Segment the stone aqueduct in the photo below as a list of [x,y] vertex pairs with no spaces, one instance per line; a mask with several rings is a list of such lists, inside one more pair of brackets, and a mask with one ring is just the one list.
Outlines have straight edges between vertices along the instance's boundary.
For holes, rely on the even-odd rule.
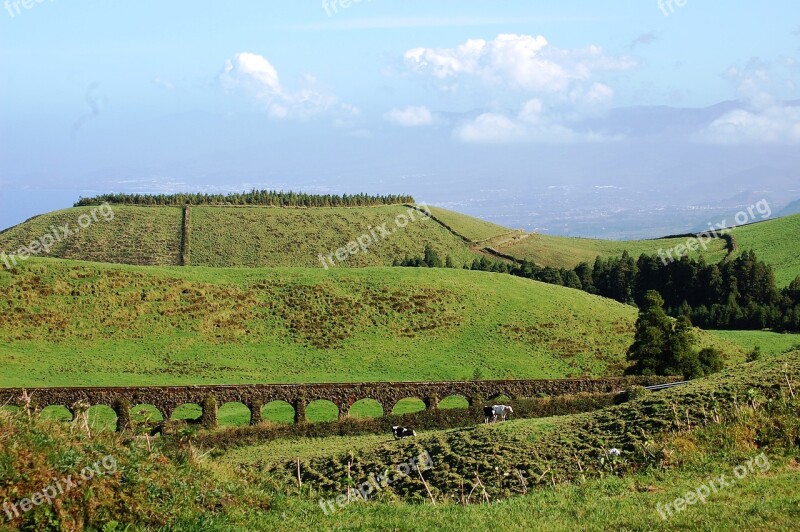
[[622,378],[587,379],[526,380],[459,381],[439,382],[385,382],[363,383],[220,385],[152,387],[88,387],[38,388],[0,388],[0,405],[25,406],[26,402],[34,409],[39,410],[49,406],[64,406],[74,415],[78,403],[110,406],[117,413],[117,430],[123,430],[130,415],[130,408],[135,405],[153,405],[167,421],[178,406],[197,403],[203,410],[202,420],[208,425],[216,425],[216,406],[228,403],[243,403],[250,411],[253,426],[261,422],[261,408],[267,403],[278,400],[291,404],[295,413],[295,423],[305,422],[306,404],[316,400],[329,400],[339,408],[339,418],[346,417],[352,405],[363,398],[378,401],[386,415],[398,401],[407,398],[420,398],[428,409],[436,408],[440,399],[455,395],[464,397],[471,407],[503,395],[512,399],[576,394],[581,392],[600,393],[614,393],[622,391],[635,384],[650,385],[665,382],[669,379],[628,377]]

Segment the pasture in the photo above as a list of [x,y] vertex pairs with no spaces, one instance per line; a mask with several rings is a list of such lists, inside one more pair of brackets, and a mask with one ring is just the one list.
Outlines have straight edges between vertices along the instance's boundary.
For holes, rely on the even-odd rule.
[[432,206],[430,210],[434,217],[446,225],[459,234],[473,242],[479,242],[488,240],[505,235],[516,233],[512,229],[454,211]]
[[726,341],[731,342],[737,345],[746,352],[752,351],[756,346],[760,347],[762,354],[767,355],[774,355],[783,353],[790,350],[797,350],[800,346],[800,334],[784,333],[779,333],[768,331],[738,331],[714,330],[708,332]]
[[776,284],[780,287],[786,286],[798,276],[800,276],[800,256],[797,243],[800,232],[800,213],[735,228],[730,233],[735,237],[739,250],[754,250],[758,258],[773,266],[775,270]]
[[[261,269],[161,268],[95,264],[32,258],[14,270],[0,269],[0,361],[4,368],[0,381],[2,387],[269,383],[451,380],[621,375],[625,363],[624,354],[632,338],[637,309],[579,291],[505,275],[453,269],[377,268],[343,269]],[[717,345],[733,359],[743,356],[738,346],[701,331],[701,343]]]
[[[395,260],[422,255],[426,245],[430,245],[443,259],[449,255],[457,267],[471,262],[475,256],[462,241],[438,223],[428,219],[420,212],[401,205],[343,208],[219,207],[198,206],[189,208],[187,251],[192,265],[214,267],[295,267],[324,268],[318,256],[334,253],[334,267],[391,266]],[[12,253],[50,232],[52,226],[60,227],[66,224],[79,231],[64,238],[38,256],[101,262],[140,265],[179,265],[182,241],[183,211],[182,207],[112,205],[113,217],[101,218],[82,230],[79,226],[79,217],[99,207],[78,207],[46,213],[0,233],[0,252]],[[365,235],[366,251],[361,248],[346,254],[346,260],[337,259],[334,252]],[[482,227],[484,222],[470,218],[477,227]]]
[[[583,261],[592,264],[597,256],[605,257],[620,257],[625,250],[636,260],[641,254],[654,255],[662,248],[664,252],[677,246],[686,244],[687,237],[630,241],[617,241],[560,236],[532,233],[527,238],[509,241],[496,247],[499,251],[517,258],[531,260],[540,265],[567,268],[572,268]],[[715,239],[707,243],[708,250],[704,252],[701,248],[688,254],[697,258],[702,252],[709,262],[717,262],[726,256],[725,240]]]

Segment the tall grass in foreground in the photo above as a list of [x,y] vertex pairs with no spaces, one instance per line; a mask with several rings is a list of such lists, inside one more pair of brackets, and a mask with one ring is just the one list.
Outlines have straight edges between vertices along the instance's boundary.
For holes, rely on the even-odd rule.
[[[597,412],[548,421],[528,420],[432,434],[413,442],[372,443],[360,468],[354,466],[356,457],[350,454],[350,483],[320,483],[307,470],[314,465],[324,474],[338,470],[326,464],[339,458],[319,456],[302,463],[301,486],[294,470],[272,469],[256,461],[241,463],[212,459],[208,449],[198,448],[190,432],[180,432],[167,439],[102,433],[89,435],[79,424],[57,424],[21,414],[0,413],[0,503],[17,503],[50,486],[54,479],[77,475],[88,465],[113,456],[116,468],[54,498],[51,504],[39,504],[0,527],[45,530],[133,530],[163,528],[172,530],[351,529],[452,530],[605,529],[664,529],[668,527],[778,529],[791,527],[800,513],[797,490],[800,450],[800,411],[797,394],[800,361],[795,353],[749,364],[672,392],[661,392]],[[380,469],[375,457],[403,458],[416,447],[430,451],[435,467],[423,473],[431,491],[417,496],[411,476],[380,492],[369,502],[355,502],[326,515],[318,500],[337,495],[360,479],[362,472]],[[692,490],[712,476],[729,472],[761,453],[766,453],[771,469],[754,473],[664,521],[655,509]],[[505,473],[524,466],[505,459],[529,453],[532,462],[555,472],[529,481],[518,496],[504,489]],[[602,442],[627,441],[619,458],[611,458]],[[439,443],[447,442],[455,452],[448,455]],[[467,460],[472,467],[460,468],[457,459]],[[607,459],[589,461],[587,455]]]

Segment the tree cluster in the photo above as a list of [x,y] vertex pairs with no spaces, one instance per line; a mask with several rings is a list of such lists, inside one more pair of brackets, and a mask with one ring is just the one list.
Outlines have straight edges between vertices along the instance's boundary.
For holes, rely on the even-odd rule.
[[[597,259],[582,288],[592,293],[641,306],[648,291],[655,290],[662,296],[667,314],[675,317],[686,316],[697,326],[712,329],[744,329],[757,330],[769,328],[779,331],[800,331],[800,276],[782,290],[777,288],[772,267],[758,260],[754,251],[745,251],[735,259],[709,265],[702,256],[696,260],[683,255],[680,260],[665,263],[656,256],[641,255],[636,262],[626,253],[621,258]],[[575,271],[590,271],[587,264],[577,266]]]
[[[504,273],[573,288],[641,307],[648,291],[656,291],[662,297],[666,314],[675,317],[686,316],[697,326],[708,329],[733,329],[758,330],[769,328],[778,331],[800,331],[800,276],[784,289],[777,288],[772,267],[757,259],[755,252],[745,251],[735,259],[708,265],[703,257],[695,259],[684,256],[679,260],[666,263],[656,256],[641,255],[636,261],[625,251],[621,257],[598,258],[591,264],[584,262],[571,269],[548,267],[541,267],[530,261],[506,262],[484,256],[475,260],[467,269]],[[395,265],[438,267],[436,262],[429,261],[426,257],[407,258]]]
[[422,257],[407,257],[401,260],[395,260],[392,266],[409,267],[417,267],[440,268],[444,267],[449,268],[455,268],[452,258],[448,255],[443,261],[438,253],[433,248],[430,244],[426,244],[423,255]]
[[119,193],[105,194],[87,198],[80,198],[75,207],[98,205],[105,203],[116,204],[152,206],[213,205],[296,207],[346,207],[388,205],[414,203],[414,198],[409,195],[386,195],[350,194],[336,195],[328,194],[324,195],[254,189],[249,192],[222,194],[188,193],[164,194],[133,194]]
[[633,364],[625,371],[630,374],[647,375],[681,375],[688,379],[705,376],[723,368],[722,354],[714,348],[706,348],[699,351],[694,349],[695,341],[692,324],[688,317],[682,316],[673,322],[664,312],[662,299],[658,292],[651,290],[645,293],[641,304],[633,343],[628,350],[626,359]]

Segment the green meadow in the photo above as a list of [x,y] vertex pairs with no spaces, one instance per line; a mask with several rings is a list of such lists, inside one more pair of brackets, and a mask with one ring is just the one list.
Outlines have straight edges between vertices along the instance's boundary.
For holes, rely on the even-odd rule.
[[[467,270],[387,267],[398,258],[421,254],[426,242],[458,263],[472,261],[470,246],[490,246],[543,264],[567,267],[599,255],[652,253],[686,239],[616,242],[528,235],[443,209],[431,210],[438,219],[469,240],[467,244],[433,220],[416,220],[340,266],[323,270],[317,257],[402,214],[405,206],[336,209],[192,207],[189,212],[189,240],[182,245],[183,208],[116,206],[114,221],[99,221],[50,250],[53,258],[31,258],[0,274],[0,387],[458,380],[477,378],[554,378],[622,375],[637,316],[636,308],[575,290],[506,275]],[[588,413],[437,430],[419,430],[415,439],[395,441],[390,434],[266,440],[251,444],[224,441],[223,450],[203,447],[205,430],[194,424],[157,438],[113,433],[115,414],[106,406],[89,409],[90,435],[73,423],[65,407],[50,407],[30,419],[15,408],[0,407],[0,441],[15,442],[0,449],[0,501],[12,500],[107,453],[119,458],[122,471],[25,516],[26,528],[144,530],[158,527],[177,530],[528,530],[535,527],[556,530],[791,529],[800,517],[797,399],[800,335],[764,331],[695,331],[699,344],[723,350],[726,370],[675,389],[643,394],[626,403]],[[786,235],[797,234],[798,216],[734,229],[738,249],[752,249],[776,267],[779,281],[785,284],[798,268]],[[366,502],[354,501],[327,513],[318,502],[336,498],[371,472],[385,470],[424,451],[429,452],[434,466],[419,477],[405,477]],[[657,510],[764,452],[771,467],[755,472],[711,497],[663,520]],[[86,207],[43,215],[0,234],[0,250],[13,250],[45,233],[52,224],[74,223]],[[249,411],[237,402],[219,407],[220,429],[249,425]],[[266,423],[293,424],[292,406],[275,400],[260,411]],[[336,421],[339,409],[329,401],[313,401],[306,409],[309,423]],[[374,400],[361,400],[349,410],[356,419],[388,414]],[[160,421],[160,414],[148,405],[133,405],[133,421],[137,424]],[[401,400],[390,413],[403,414],[425,409],[419,398]],[[189,403],[175,410],[173,420],[197,420],[201,407]],[[446,397],[438,408],[466,408],[463,397]],[[725,256],[721,241],[712,241],[707,257],[716,260]],[[763,355],[753,363],[744,359],[756,345]],[[618,461],[603,453],[614,446],[622,451]],[[179,266],[182,251],[192,266]]]
[[735,237],[739,251],[748,250],[754,250],[759,259],[773,266],[775,270],[777,286],[781,287],[786,286],[800,274],[800,251],[798,251],[798,236],[800,236],[800,214],[796,214],[739,227],[732,229],[731,234]]
[[[579,291],[505,275],[455,269],[376,268],[322,270],[297,268],[253,269],[172,268],[90,264],[59,260],[31,259],[13,270],[0,270],[0,360],[5,370],[0,377],[0,386],[68,386],[333,382],[399,380],[462,380],[478,375],[484,378],[552,378],[620,375],[625,365],[624,353],[632,338],[637,309]],[[702,342],[719,346],[733,359],[743,356],[738,346],[699,331]]]
[[[528,259],[545,266],[572,268],[582,262],[593,263],[596,257],[620,257],[626,250],[632,257],[637,258],[642,254],[653,255],[664,249],[665,257],[667,251],[679,245],[685,246],[687,237],[629,241],[615,241],[595,239],[556,236],[533,233],[524,238],[513,240],[497,246],[498,250],[520,259]],[[707,251],[700,248],[696,251],[689,251],[690,256],[698,257],[702,252],[709,262],[717,262],[726,256],[725,240],[715,239],[707,242]]]

